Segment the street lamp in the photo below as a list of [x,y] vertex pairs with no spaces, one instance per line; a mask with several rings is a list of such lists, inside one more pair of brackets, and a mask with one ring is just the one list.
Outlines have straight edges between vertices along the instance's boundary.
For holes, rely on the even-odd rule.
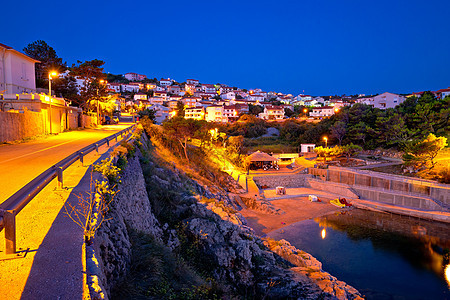
[[323,139],[325,142],[325,146],[327,149],[327,142],[328,138],[326,137],[323,138]]
[[49,72],[49,104],[50,122],[50,135],[52,132],[52,104],[51,106],[52,100],[52,96],[51,87],[52,77],[59,75],[54,71],[51,72]]
[[[99,123],[99,103],[98,90],[99,90],[97,86],[97,126]],[[107,84],[107,81],[103,80],[98,81],[101,83],[99,84],[105,84],[103,83]]]

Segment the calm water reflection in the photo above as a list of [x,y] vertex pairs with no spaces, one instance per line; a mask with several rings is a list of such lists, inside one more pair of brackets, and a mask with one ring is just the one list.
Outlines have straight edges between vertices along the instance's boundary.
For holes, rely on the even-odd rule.
[[390,214],[372,212],[355,209],[295,224],[273,232],[267,236],[277,239],[285,239],[298,248],[310,253],[323,263],[323,269],[340,279],[355,287],[369,299],[450,299],[450,269],[448,260],[450,245],[450,225]]

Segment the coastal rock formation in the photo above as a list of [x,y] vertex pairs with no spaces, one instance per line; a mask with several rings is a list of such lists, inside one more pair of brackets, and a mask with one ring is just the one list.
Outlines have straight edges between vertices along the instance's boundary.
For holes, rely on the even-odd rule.
[[[246,226],[246,221],[237,210],[239,202],[231,192],[235,192],[234,188],[209,186],[191,179],[175,168],[164,168],[157,166],[155,162],[139,160],[140,152],[138,149],[135,157],[128,159],[128,164],[124,173],[117,197],[106,220],[94,239],[95,256],[98,261],[97,276],[98,282],[96,291],[91,291],[92,298],[101,297],[108,298],[113,288],[125,279],[132,265],[133,246],[130,241],[130,230],[145,233],[172,252],[194,254],[193,258],[207,264],[207,270],[219,285],[224,294],[230,297],[248,296],[256,298],[279,299],[360,299],[361,295],[356,290],[321,270],[321,264],[310,255],[298,250],[283,240],[276,248],[254,234],[253,230]],[[163,193],[172,191],[163,197],[169,207],[153,207],[151,203],[158,198],[157,193]],[[142,162],[147,166],[144,172],[141,166]]]

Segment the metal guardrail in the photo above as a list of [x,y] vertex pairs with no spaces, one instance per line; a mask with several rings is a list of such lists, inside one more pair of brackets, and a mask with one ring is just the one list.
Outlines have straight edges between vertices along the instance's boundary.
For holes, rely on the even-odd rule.
[[58,186],[63,187],[63,171],[79,159],[83,164],[83,157],[87,154],[95,150],[98,152],[98,148],[106,143],[109,146],[110,141],[126,134],[133,130],[134,126],[133,125],[125,129],[101,140],[97,142],[87,146],[65,158],[48,169],[35,178],[10,197],[0,205],[0,232],[5,229],[6,254],[12,254],[16,253],[16,216],[34,197],[56,177],[58,178]]

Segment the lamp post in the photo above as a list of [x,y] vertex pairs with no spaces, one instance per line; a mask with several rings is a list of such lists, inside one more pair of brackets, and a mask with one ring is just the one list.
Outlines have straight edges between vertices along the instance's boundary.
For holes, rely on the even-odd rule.
[[323,138],[323,139],[325,142],[325,146],[327,149],[327,142],[328,138],[326,137]]
[[[97,86],[97,125],[99,125],[99,97],[98,95],[99,89]],[[107,81],[103,80],[98,81],[101,83],[99,84],[105,84],[103,83],[107,84]]]
[[58,75],[57,72],[53,71],[51,72],[49,72],[49,95],[48,93],[49,99],[49,104],[50,122],[50,135],[52,132],[52,100],[51,84],[52,80],[52,76],[56,76]]

